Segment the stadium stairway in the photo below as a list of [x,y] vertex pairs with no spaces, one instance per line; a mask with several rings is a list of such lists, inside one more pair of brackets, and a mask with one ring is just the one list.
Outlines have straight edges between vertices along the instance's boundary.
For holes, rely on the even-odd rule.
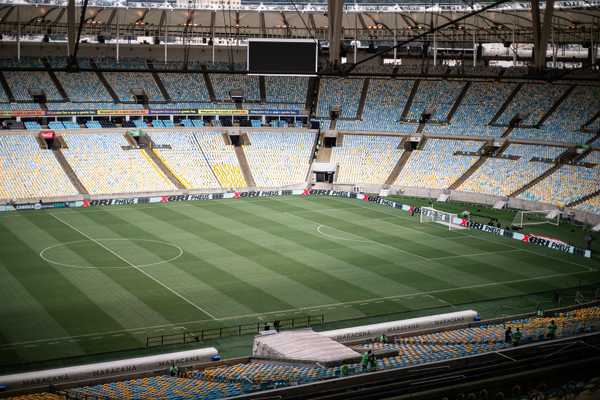
[[520,90],[523,85],[523,83],[519,83],[513,90],[506,99],[505,101],[489,123],[489,125],[494,125],[495,123],[498,119],[504,112],[509,105]]
[[166,163],[150,146],[147,146],[142,149],[148,156],[149,158],[171,183],[178,189],[188,189],[182,182],[173,172],[172,170]]
[[307,110],[311,113],[316,109],[318,98],[320,83],[320,77],[310,77],[309,80],[306,97],[305,108]]
[[242,146],[234,146],[234,150],[238,160],[244,178],[246,182],[247,187],[257,187],[253,177],[245,154],[243,150]]
[[538,127],[544,123],[558,108],[571,93],[574,89],[575,89],[576,85],[571,85],[565,91],[555,102],[551,107],[541,118],[538,122],[537,125]]
[[[412,150],[405,150],[401,156],[397,163],[386,180],[384,185],[392,185],[396,180],[400,174],[402,170],[408,161],[411,154],[412,154]],[[400,143],[398,148],[402,149],[407,139],[403,138]]]
[[471,85],[471,81],[467,81],[465,85],[463,87],[459,95],[447,115],[447,122],[450,123],[456,111],[462,102],[462,101],[465,96]]
[[587,145],[591,145],[596,141],[600,139],[600,131],[598,131],[594,136],[587,141],[586,142]]
[[[583,130],[588,129],[587,127],[594,123],[596,120],[600,119],[600,108],[589,120],[585,122],[581,128]],[[599,133],[600,135],[600,132]]]
[[357,112],[357,116],[355,117],[359,120],[362,120],[362,117],[364,110],[366,99],[370,82],[370,78],[365,78],[363,81],[363,87],[362,89],[358,107]]
[[[95,72],[97,75],[100,81],[107,91],[113,100],[114,103],[119,103],[119,99],[116,93],[106,79],[102,72],[96,69],[95,64],[91,64],[94,66]],[[93,63],[93,60],[89,62]]]
[[2,71],[0,71],[0,83],[8,99],[11,103],[16,101],[11,89],[10,88]]
[[260,101],[261,103],[265,103],[267,102],[266,95],[266,85],[264,76],[259,76],[259,85],[260,97]]
[[316,133],[311,152],[311,162],[317,158],[319,154],[317,154],[320,149],[319,145],[323,146],[322,145],[324,141],[324,133],[320,132],[322,133]]
[[401,121],[405,121],[408,114],[412,106],[413,101],[418,89],[420,83],[420,79],[415,79],[414,83],[404,108],[402,111],[400,118]]
[[580,160],[586,157],[591,151],[591,149],[589,149],[580,154],[571,153],[568,148],[565,152],[558,156],[555,164],[549,169],[519,189],[507,196],[513,198],[526,191],[538,183],[558,170],[562,165],[572,162]]
[[327,163],[330,162],[332,152],[332,148],[328,147],[320,147],[318,151],[316,161],[321,162]]
[[498,150],[492,153],[486,149],[487,143],[483,147],[484,153],[480,157],[471,167],[466,170],[464,174],[457,179],[448,189],[451,190],[456,190],[478,170],[492,155],[496,156],[500,155],[507,149],[509,145],[507,140]]
[[600,190],[598,190],[594,192],[584,196],[570,203],[566,204],[566,207],[574,207],[590,199],[595,197],[600,196]]
[[514,126],[508,126],[503,133],[502,132],[501,138],[505,138],[509,136],[514,129]]
[[172,102],[172,100],[169,94],[160,78],[158,74],[154,69],[152,64],[149,60],[148,62],[149,68],[153,71],[152,76],[160,92],[164,99],[168,102]]
[[60,81],[57,77],[48,61],[45,57],[42,57],[41,59],[53,83],[57,89],[57,90],[65,102],[70,102],[69,96],[62,85]]
[[78,192],[83,195],[89,195],[88,191],[77,176],[71,166],[66,159],[60,148],[52,149],[54,155],[56,159],[71,182]]
[[205,65],[203,65],[202,68],[202,73],[209,96],[211,102],[216,102],[216,98],[213,85],[209,75],[207,71],[207,69]]
[[482,166],[487,160],[490,157],[486,155],[482,155],[471,167],[467,169],[464,174],[459,177],[454,183],[449,186],[448,190],[456,190]]

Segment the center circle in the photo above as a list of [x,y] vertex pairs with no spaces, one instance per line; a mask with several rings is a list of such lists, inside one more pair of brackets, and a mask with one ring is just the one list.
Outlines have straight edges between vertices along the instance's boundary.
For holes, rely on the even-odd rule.
[[[179,246],[169,242],[151,239],[109,238],[103,239],[85,239],[61,243],[47,247],[40,251],[39,256],[47,262],[63,267],[81,269],[116,269],[139,268],[149,267],[169,263],[176,260],[182,256],[185,251]],[[116,258],[121,259],[125,265],[130,263],[132,265],[110,266],[82,265],[70,263],[66,260],[61,260],[61,256],[60,252],[66,249],[73,251],[84,251],[87,244],[96,248],[100,247],[105,252]],[[129,244],[128,242],[148,243],[152,244],[153,253],[169,258],[156,262],[146,262],[139,264],[135,262],[136,260],[121,254],[108,244],[118,242],[121,246]],[[71,247],[80,247],[76,250]]]

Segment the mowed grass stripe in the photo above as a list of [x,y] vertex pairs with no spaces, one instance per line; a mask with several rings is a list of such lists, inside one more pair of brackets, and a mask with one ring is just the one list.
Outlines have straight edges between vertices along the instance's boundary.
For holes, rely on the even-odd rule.
[[[301,285],[284,275],[276,273],[260,264],[239,255],[220,245],[218,241],[202,237],[202,233],[197,224],[189,217],[195,210],[187,210],[185,216],[179,215],[173,216],[160,210],[140,210],[145,216],[144,222],[139,224],[140,228],[153,232],[168,229],[175,240],[184,247],[186,254],[192,254],[196,257],[193,262],[180,264],[178,259],[175,264],[185,269],[218,291],[227,296],[238,305],[244,304],[245,311],[228,305],[228,299],[222,302],[217,298],[206,299],[220,308],[222,315],[240,315],[281,309],[313,306],[336,301],[322,293]],[[257,301],[261,303],[252,308]],[[297,293],[305,293],[298,297]],[[275,298],[268,302],[270,297]]]
[[[413,270],[406,268],[402,261],[403,254],[396,251],[390,251],[389,247],[374,246],[373,243],[369,244],[358,243],[351,247],[340,241],[335,245],[336,241],[318,234],[315,223],[308,223],[296,214],[286,213],[287,208],[275,207],[280,211],[276,212],[270,208],[274,200],[254,203],[260,207],[243,207],[242,203],[235,207],[238,211],[242,210],[263,215],[264,219],[271,224],[277,224],[280,220],[282,228],[287,221],[289,227],[294,226],[295,230],[303,233],[310,238],[307,245],[314,239],[318,244],[334,242],[334,246],[325,246],[328,256],[359,266],[364,269],[369,270],[383,278],[391,281],[398,288],[392,296],[406,295],[406,297],[398,297],[393,302],[381,301],[380,297],[385,297],[383,291],[378,292],[379,298],[363,299],[362,303],[367,302],[364,306],[360,304],[355,304],[362,312],[372,315],[380,313],[399,312],[425,308],[440,307],[440,301],[429,296],[423,296],[418,293],[424,291],[446,289],[450,286],[448,282],[436,279],[434,275],[428,276],[421,273],[417,267]],[[385,250],[389,256],[385,259],[378,257],[381,249]],[[375,291],[380,288],[376,283],[371,286]]]
[[[100,307],[123,327],[129,328],[166,323],[165,319],[133,295],[127,288],[123,286],[120,277],[131,268],[125,263],[93,242],[83,238],[76,246],[60,253],[45,252],[47,256],[54,257],[55,261],[64,262],[74,265],[88,266],[92,268],[72,268],[48,263],[51,267],[55,269],[83,291],[96,305]],[[61,238],[69,239],[64,242],[69,243],[75,236],[69,237],[64,235],[74,235],[78,234],[64,225],[65,234],[57,237],[49,237],[47,233],[38,226],[35,228],[31,227],[27,232],[36,231],[38,236],[38,241],[60,243]],[[56,229],[62,225],[52,219],[36,218],[34,222],[41,223],[43,228],[52,225],[56,235],[61,235],[61,231]],[[102,265],[106,266],[115,265],[121,267],[117,270],[98,268],[93,268],[94,265]],[[122,307],[125,303],[128,307]],[[32,221],[31,225],[36,226]]]
[[[489,252],[504,250],[502,245],[489,242],[479,242],[473,246],[464,239],[456,240],[469,234],[467,230],[460,230],[450,231],[438,224],[432,223],[428,225],[426,230],[413,230],[413,226],[418,224],[419,220],[417,215],[408,225],[406,220],[401,219],[403,213],[399,210],[388,209],[394,213],[382,213],[382,205],[364,205],[360,202],[354,201],[356,211],[345,208],[333,213],[332,217],[344,220],[351,218],[355,212],[369,221],[365,225],[365,231],[370,231],[389,241],[409,244],[411,249],[414,243],[422,244],[434,249],[428,254],[421,254],[427,258],[450,256],[458,256],[472,253]],[[327,202],[342,202],[350,200],[331,199]],[[316,211],[323,213],[331,213],[328,211],[321,211],[317,206]],[[325,207],[330,206],[325,203]]]
[[125,239],[139,239],[130,241],[126,248],[121,247],[122,256],[133,267],[124,271],[117,270],[116,273],[127,272],[121,279],[126,278],[129,291],[167,320],[176,323],[191,320],[210,320],[215,318],[209,311],[204,309],[201,303],[189,298],[184,291],[190,287],[190,283],[183,280],[177,280],[173,273],[158,276],[150,269],[136,267],[136,259],[141,262],[171,259],[171,254],[164,254],[164,247],[157,246],[157,242],[164,241],[159,237],[155,237],[140,229],[136,225],[116,217],[107,211],[102,213],[79,214],[75,223],[81,226],[88,226],[87,231],[89,236],[110,237]]
[[387,233],[379,232],[371,228],[352,222],[353,218],[349,216],[342,218],[335,216],[326,209],[330,207],[320,199],[316,200],[312,199],[304,203],[286,203],[294,211],[303,211],[300,216],[308,220],[325,225],[334,227],[338,230],[367,239],[394,247],[399,251],[406,252],[406,257],[423,258],[431,257],[434,253],[436,257],[456,255],[457,253],[439,249],[433,245],[418,240],[405,238],[401,242],[399,238]]
[[[515,255],[505,254],[491,254],[477,258],[478,262],[473,264],[472,270],[476,273],[483,271],[483,275],[487,274],[490,269],[481,263],[488,265],[495,264],[494,274],[489,277],[499,282],[514,279],[498,279],[495,275],[499,267],[511,275],[529,276],[536,280],[512,283],[502,286],[498,285],[492,289],[483,291],[477,290],[470,294],[466,290],[463,296],[452,293],[452,301],[476,301],[477,296],[483,299],[487,299],[510,296],[511,288],[515,295],[531,292],[546,292],[558,288],[572,287],[580,283],[582,278],[580,272],[585,271],[585,266],[573,261],[564,259],[570,255],[548,255],[539,253],[553,250],[533,248],[537,251],[517,246],[507,246],[507,243],[503,243],[503,238],[481,239],[479,240],[495,246],[500,246],[512,248],[521,251]],[[454,268],[468,268],[471,262],[465,263],[466,258],[458,258],[443,260],[446,265],[455,264]],[[385,214],[398,211],[389,209],[384,212],[380,210],[375,211]],[[356,205],[360,207],[379,207],[376,205]],[[414,225],[410,226],[402,225],[403,229],[412,229]],[[563,274],[558,277],[544,278],[555,274]],[[387,219],[384,221],[393,221],[397,224],[401,223],[394,219]],[[329,200],[343,202],[348,200],[334,199]],[[428,232],[422,231],[430,236],[436,236]],[[586,280],[594,277],[586,275]],[[476,234],[485,235],[485,233],[473,232]],[[445,229],[440,226],[434,228]],[[405,219],[411,217],[401,216]],[[445,240],[446,243],[452,240]],[[500,260],[496,264],[495,260]]]
[[[377,212],[383,216],[387,215],[393,217],[386,221],[396,224],[402,228],[415,231],[419,231],[431,237],[438,237],[443,232],[447,232],[452,234],[451,238],[455,239],[455,235],[463,235],[475,240],[475,246],[479,246],[477,243],[484,242],[507,249],[520,249],[524,252],[536,255],[543,258],[550,259],[574,266],[598,268],[597,260],[593,258],[590,259],[563,253],[544,247],[536,246],[516,241],[514,239],[491,235],[488,233],[472,230],[466,231],[448,231],[447,227],[435,223],[423,224],[419,224],[419,216],[411,217],[398,210],[376,204],[338,198],[326,198],[332,202],[339,202],[346,203],[353,202],[356,206]],[[529,227],[526,231],[531,232],[535,227]],[[404,222],[411,222],[412,219],[413,224],[407,224]],[[543,230],[545,226],[540,226],[539,229]]]
[[[48,314],[71,336],[88,333],[100,328],[104,330],[116,330],[124,328],[113,317],[91,300],[85,292],[54,267],[41,260],[37,252],[28,246],[43,239],[32,230],[22,233],[22,238],[6,228],[6,225],[0,225],[1,253],[6,260],[10,260],[10,265],[7,269],[45,309]],[[34,219],[43,226],[44,215],[36,215]],[[64,237],[71,241],[70,233],[65,230]],[[46,337],[46,332],[40,329],[39,333],[40,337]],[[92,349],[81,343],[82,348],[87,352]]]
[[[447,282],[428,277],[418,272],[405,269],[401,261],[403,254],[390,247],[374,246],[375,243],[360,243],[337,240],[321,235],[316,229],[317,225],[307,221],[295,214],[288,213],[282,208],[280,212],[275,212],[270,206],[275,202],[271,200],[267,202],[255,203],[261,207],[244,207],[240,204],[236,206],[236,215],[253,214],[256,219],[247,219],[248,223],[255,222],[261,226],[265,226],[273,229],[272,233],[284,232],[291,229],[299,233],[298,237],[299,243],[306,247],[313,247],[326,252],[328,258],[334,258],[375,275],[381,280],[387,280],[393,283],[395,290],[394,294],[415,292],[423,289],[418,283],[425,281],[428,285],[427,290],[447,287]],[[378,281],[373,281],[373,288],[381,295],[385,296]],[[359,275],[356,279],[363,279]]]
[[[129,214],[125,217],[122,213],[117,218],[136,219],[145,219],[138,224],[137,228],[144,230],[144,234],[151,235],[161,232],[169,232],[169,237],[178,242],[185,250],[184,256],[170,263],[190,276],[186,281],[192,291],[201,286],[206,286],[205,292],[200,299],[204,305],[215,311],[218,317],[259,313],[279,308],[285,309],[293,306],[269,293],[267,288],[263,289],[248,282],[228,270],[226,261],[223,266],[207,261],[213,256],[226,250],[200,236],[200,228],[189,218],[194,209],[186,210],[186,216],[177,215],[166,209],[143,209],[133,215]],[[158,276],[172,273],[163,268],[158,267],[148,269]],[[238,267],[246,268],[250,266],[244,264],[245,259],[237,259]]]
[[525,243],[521,243],[510,238],[506,238],[479,231],[453,231],[449,232],[446,227],[435,223],[429,224],[420,224],[418,217],[411,217],[398,210],[393,209],[375,204],[346,199],[336,198],[326,198],[325,201],[334,202],[351,203],[358,207],[374,211],[383,216],[388,215],[393,218],[384,220],[398,225],[403,229],[416,231],[428,236],[432,240],[439,241],[439,235],[449,233],[455,236],[445,237],[444,242],[449,244],[456,241],[467,244],[473,243],[474,247],[480,247],[481,242],[487,243],[500,249],[509,250],[521,250],[522,254],[528,253],[537,257],[545,259],[545,264],[549,261],[555,265],[567,265],[578,269],[593,268],[599,268],[595,260],[558,252],[548,248],[536,246]]
[[[465,268],[461,268],[465,263],[466,258],[459,258],[434,261],[442,267],[435,272],[435,276],[440,277],[449,276],[446,279],[452,288],[452,281],[455,286],[468,286],[472,283],[480,283],[487,274],[489,279],[482,281],[487,282],[519,281],[529,275],[520,273],[520,269],[515,269],[511,270],[501,266],[496,266],[488,261],[502,256],[497,253],[478,257],[467,262],[476,266],[472,272]],[[541,274],[533,277],[532,282],[521,282],[513,284],[508,284],[503,288],[504,285],[500,284],[496,286],[495,291],[502,291],[502,294],[521,295],[524,287],[533,288],[538,291],[541,289],[551,290],[557,286],[551,285],[545,285],[540,282],[536,286],[535,279],[553,274],[551,270],[545,270],[542,268]],[[459,277],[461,272],[470,274],[464,281],[457,285],[456,282]],[[569,277],[570,279],[559,278],[555,277],[555,281],[568,282],[572,282],[579,277]],[[530,268],[537,268],[536,264],[540,264],[540,259],[527,266]],[[570,271],[573,272],[581,271],[581,269],[574,269],[570,265]],[[510,266],[510,258],[515,259],[507,254],[507,262]],[[482,276],[479,271],[485,271]],[[571,272],[565,271],[565,275]]]
[[[434,254],[438,257],[440,257],[434,241],[429,241],[427,247],[431,249],[431,253],[422,253],[423,259],[420,260],[422,264],[436,266],[435,276],[439,279],[446,281],[450,287],[457,286],[468,286],[473,284],[494,282],[498,280],[491,280],[468,271],[453,268],[446,263],[447,260],[431,260],[426,257]],[[361,231],[361,237],[365,239],[373,240],[374,245],[380,245],[403,249],[408,246],[413,252],[417,242],[413,240],[406,240],[400,241],[390,235],[386,235],[366,228]],[[348,218],[343,219],[331,216],[326,216],[317,211],[312,214],[303,213],[301,217],[305,218],[308,214],[312,221],[318,221],[322,220],[332,226],[341,231],[351,232],[349,233],[357,232],[361,225],[357,223],[353,223],[347,222]],[[503,270],[498,276],[504,276],[505,280],[509,280],[523,278],[518,274],[510,274],[507,277]],[[452,252],[446,252],[453,255],[459,255]],[[480,262],[485,263],[484,256]],[[411,259],[407,262],[412,264]],[[488,268],[497,269],[491,266]],[[421,245],[421,250],[425,247]]]
[[[103,274],[114,282],[117,287],[117,293],[124,292],[121,297],[131,297],[134,301],[129,304],[144,306],[137,311],[142,312],[146,321],[140,321],[136,324],[135,309],[130,310],[132,321],[126,324],[124,328],[131,328],[162,324],[169,322],[176,322],[183,318],[180,314],[192,310],[193,306],[180,299],[163,286],[145,276],[129,264],[127,259],[118,253],[113,254],[110,250],[113,243],[109,241],[103,242],[90,241],[97,251],[114,257],[121,265],[125,264],[125,268],[113,269],[97,269]],[[75,232],[85,239],[103,238],[122,239],[126,238],[115,234],[112,230],[107,232],[106,222],[99,219],[90,219],[84,214],[53,217],[58,223]],[[165,298],[179,306],[173,311],[165,304]],[[81,255],[85,258],[90,257],[90,252],[85,251]],[[85,231],[78,227],[84,227]],[[82,233],[74,230],[79,229]]]
[[[31,359],[28,352],[22,350],[20,351],[13,347],[0,347],[0,365],[2,366],[14,364],[21,362],[25,362]],[[11,339],[3,334],[2,330],[0,328],[0,341],[3,343],[8,343]],[[13,372],[10,368],[6,373]]]
[[[45,234],[52,233],[52,240],[59,243],[62,238],[67,243],[76,239],[89,245],[84,248],[70,250],[68,261],[75,265],[80,264],[84,266],[104,265],[108,266],[115,265],[120,269],[89,268],[85,269],[71,268],[53,264],[49,264],[86,293],[91,300],[117,321],[121,327],[126,328],[142,327],[148,325],[163,324],[169,321],[131,293],[130,287],[134,285],[139,276],[132,276],[133,270],[124,262],[92,241],[82,237],[79,233],[64,225],[50,214],[45,214],[42,218],[37,217],[29,221]],[[129,307],[121,307],[125,303]],[[126,283],[130,283],[129,287]]]
[[[239,225],[243,231],[248,233],[248,237],[254,238],[258,241],[272,243],[275,248],[281,249],[287,255],[301,260],[322,271],[335,276],[339,279],[361,287],[371,293],[382,295],[396,294],[403,289],[408,289],[371,271],[367,268],[362,268],[356,263],[331,256],[331,249],[343,247],[349,252],[354,253],[348,247],[331,240],[323,240],[316,231],[308,233],[297,228],[292,224],[283,225],[263,216],[275,213],[266,209],[259,215],[237,208],[234,213],[222,207],[211,206],[201,208]],[[373,258],[367,266],[376,264],[378,260]]]
[[[337,250],[329,250],[330,255],[343,258],[354,258],[358,264],[368,267],[390,279],[396,280],[410,286],[414,292],[441,289],[454,286],[453,277],[457,275],[451,269],[461,269],[452,267],[446,274],[444,271],[448,265],[452,266],[452,262],[445,260],[408,262],[404,260],[401,253],[394,252],[392,248],[387,246],[380,246],[360,243],[353,245],[355,249],[364,249],[365,253],[360,253],[351,249],[343,248],[336,252],[340,254],[331,254]],[[492,271],[500,277],[500,281],[505,280],[525,278],[532,276],[513,271],[508,271],[500,266],[490,265]],[[467,262],[480,265],[482,269],[490,270],[487,265],[481,266],[482,259],[486,265],[497,258],[478,256]],[[287,214],[286,217],[299,221],[295,226],[303,226],[301,216]],[[427,275],[417,270],[426,264],[432,273]],[[454,263],[459,266],[468,258],[463,257],[455,259]],[[513,255],[507,254],[501,257],[509,263]],[[353,219],[358,223],[363,223],[363,217]],[[449,274],[451,278],[439,279],[436,276],[444,276]],[[407,269],[408,264],[413,265],[416,270]],[[261,203],[264,207],[268,207],[268,203]],[[254,210],[255,207],[245,209]],[[320,240],[328,240],[326,237]],[[469,279],[466,283],[471,283]]]
[[[0,320],[5,321],[11,321],[0,325],[0,355],[3,350],[10,351],[14,349],[11,359],[29,359],[31,350],[22,346],[12,346],[13,343],[39,338],[40,331],[52,337],[59,337],[68,335],[67,331],[51,316],[40,302],[15,278],[9,273],[1,259],[0,262],[0,278],[3,284],[3,288],[0,292],[0,304],[4,305],[0,309]],[[77,345],[64,350],[64,356],[80,354],[84,352]]]
[[[273,276],[280,275],[293,284],[287,287],[288,295],[296,298],[294,303],[300,307],[310,307],[317,310],[314,299],[307,298],[314,293],[321,293],[319,302],[327,301],[326,304],[342,302],[355,299],[359,296],[371,297],[359,288],[351,285],[302,262],[298,261],[302,257],[292,258],[282,253],[282,249],[273,250],[278,246],[268,241],[257,239],[252,233],[244,232],[243,225],[231,224],[220,217],[212,218],[213,222],[209,223],[209,218],[205,218],[201,212],[189,214],[177,209],[180,220],[192,219],[189,223],[200,228],[202,237],[253,263],[258,264],[270,271]],[[342,313],[350,317],[364,316],[365,315],[349,308]],[[267,232],[258,235],[263,237]],[[214,222],[216,218],[220,223]]]
[[[289,257],[273,244],[266,241],[262,242],[254,237],[245,237],[238,226],[228,226],[224,223],[218,224],[214,222],[203,221],[196,215],[192,214],[187,218],[194,218],[193,223],[197,225],[205,238],[219,244],[231,251],[263,265],[276,273],[281,273],[303,285],[324,293],[340,301],[347,301],[362,297],[366,298],[374,297],[374,293],[368,292],[356,286],[341,280],[314,267],[305,263],[301,259]],[[185,212],[177,210],[167,210],[172,213],[180,215],[179,219],[187,217]]]

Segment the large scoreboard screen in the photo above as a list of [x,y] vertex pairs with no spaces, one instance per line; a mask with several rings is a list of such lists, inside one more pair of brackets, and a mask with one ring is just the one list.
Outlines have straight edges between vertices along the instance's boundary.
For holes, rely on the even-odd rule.
[[301,75],[314,74],[317,72],[318,54],[318,44],[315,40],[297,39],[248,39],[247,65],[248,73],[252,74],[271,75]]

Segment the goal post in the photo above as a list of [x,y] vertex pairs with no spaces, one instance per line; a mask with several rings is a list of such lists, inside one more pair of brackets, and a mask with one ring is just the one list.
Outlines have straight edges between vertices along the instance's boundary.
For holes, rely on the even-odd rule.
[[434,208],[430,207],[422,207],[420,215],[420,223],[437,223],[448,227],[449,230],[453,230],[466,229],[464,226],[458,225],[452,222],[457,218],[457,214],[452,213],[438,210]]
[[514,219],[512,225],[522,228],[526,226],[548,224],[556,226],[559,226],[560,222],[560,218],[561,212],[557,210],[519,210],[516,215]]

